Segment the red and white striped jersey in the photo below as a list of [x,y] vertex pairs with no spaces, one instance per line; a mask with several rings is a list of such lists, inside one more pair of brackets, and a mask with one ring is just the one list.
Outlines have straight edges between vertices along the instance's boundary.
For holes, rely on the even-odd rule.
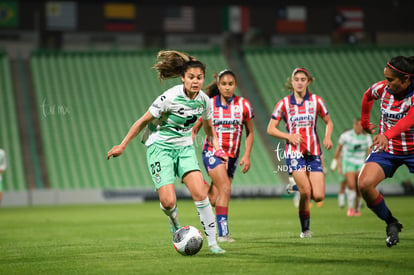
[[[364,96],[366,100],[362,107],[363,110],[369,107],[372,107],[372,101],[379,99],[380,101],[380,109],[381,115],[379,132],[389,138],[388,151],[390,154],[401,155],[409,155],[414,154],[414,110],[409,110],[414,108],[414,89],[412,89],[404,97],[400,98],[396,96],[388,89],[384,80],[376,83],[369,88],[365,93]],[[362,111],[361,116],[361,121],[369,121],[370,114]]]
[[277,103],[271,117],[279,121],[283,119],[286,124],[286,129],[291,134],[300,133],[304,141],[297,145],[290,144],[288,140],[285,148],[286,153],[291,154],[300,153],[304,155],[321,155],[322,153],[316,127],[318,115],[321,117],[328,115],[328,111],[325,103],[320,96],[307,92],[302,103],[301,104],[297,104],[293,93],[285,97]]
[[[213,114],[212,123],[216,131],[220,148],[225,151],[227,156],[237,158],[239,154],[244,122],[250,120],[254,117],[254,111],[248,100],[245,99],[239,96],[234,96],[227,101],[227,105],[222,104],[220,94],[212,98]],[[206,138],[203,150],[213,151],[213,148]]]

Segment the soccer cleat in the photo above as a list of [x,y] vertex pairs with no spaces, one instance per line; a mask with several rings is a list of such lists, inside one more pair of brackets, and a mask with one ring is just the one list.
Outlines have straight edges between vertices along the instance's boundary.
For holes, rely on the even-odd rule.
[[217,242],[235,242],[235,239],[231,238],[230,235],[225,235],[227,236],[219,236],[217,240],[219,241]]
[[289,176],[288,181],[289,179],[289,182],[286,187],[286,190],[288,194],[290,194],[296,191],[299,191],[295,181],[293,177],[294,176]]
[[297,185],[295,184],[290,183],[286,186],[286,190],[288,194],[290,194],[294,192],[299,191]]
[[403,226],[400,222],[396,221],[395,222],[388,224],[386,228],[387,237],[386,240],[387,247],[391,247],[395,245],[399,242],[399,233],[403,227]]
[[226,253],[226,251],[218,246],[219,245],[212,245],[214,246],[209,246],[209,251],[214,254],[222,254]]
[[347,212],[347,216],[352,217],[350,216],[354,216],[354,209],[353,208],[349,208]]
[[300,238],[311,238],[312,236],[312,232],[309,230],[307,230],[300,233]]
[[359,217],[361,216],[361,214],[359,210],[356,210],[354,214],[354,216]]

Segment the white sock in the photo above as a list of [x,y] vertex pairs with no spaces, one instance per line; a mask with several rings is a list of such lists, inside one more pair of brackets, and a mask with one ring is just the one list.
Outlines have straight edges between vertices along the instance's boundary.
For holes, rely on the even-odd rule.
[[173,224],[177,230],[180,225],[179,226],[178,215],[178,210],[177,205],[173,205],[175,206],[171,209],[166,209],[163,207],[161,203],[160,202],[160,207],[163,212],[167,215],[171,224]]
[[217,245],[216,236],[217,232],[216,225],[216,218],[209,200],[207,196],[204,200],[200,201],[194,201],[195,205],[196,205],[200,220],[202,227],[203,225],[204,232],[207,238],[208,246],[215,246]]
[[344,207],[345,201],[345,194],[343,193],[339,193],[338,196],[338,203],[339,207]]
[[297,209],[299,207],[300,199],[300,192],[295,192],[293,200],[294,205]]
[[361,197],[358,197],[357,200],[357,210],[360,211],[363,204],[363,201]]
[[354,209],[355,207],[356,191],[354,190],[349,190],[347,195],[348,205],[348,209],[350,208]]

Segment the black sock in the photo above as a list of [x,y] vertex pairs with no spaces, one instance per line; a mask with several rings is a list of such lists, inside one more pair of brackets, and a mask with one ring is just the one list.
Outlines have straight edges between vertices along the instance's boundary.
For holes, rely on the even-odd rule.
[[299,211],[299,217],[301,225],[302,231],[303,232],[309,230],[310,226],[310,211]]

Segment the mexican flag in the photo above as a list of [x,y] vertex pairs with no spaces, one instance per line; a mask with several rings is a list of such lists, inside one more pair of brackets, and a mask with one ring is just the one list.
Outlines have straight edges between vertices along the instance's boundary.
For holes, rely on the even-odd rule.
[[235,33],[241,33],[245,32],[249,29],[250,25],[250,11],[249,7],[243,6],[229,6],[223,9],[222,17],[223,29],[223,30]]

